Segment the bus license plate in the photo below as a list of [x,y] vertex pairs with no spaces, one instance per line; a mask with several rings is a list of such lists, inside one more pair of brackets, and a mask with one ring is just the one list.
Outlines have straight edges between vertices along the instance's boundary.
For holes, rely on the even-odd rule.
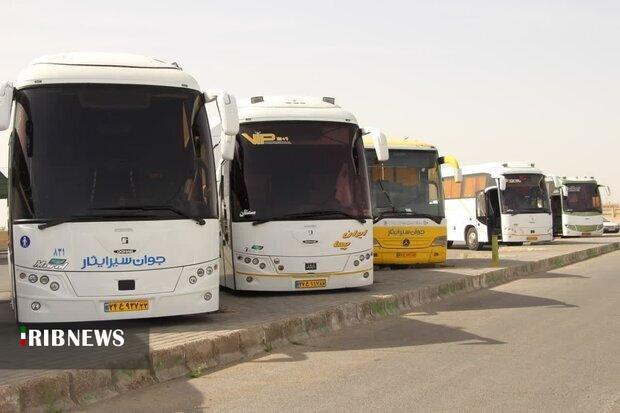
[[326,279],[312,279],[308,280],[296,280],[295,283],[295,288],[298,289],[322,288],[326,288]]
[[534,241],[538,240],[538,237],[536,236],[529,236],[525,239],[527,239],[527,241]]
[[104,303],[104,312],[124,312],[141,311],[145,311],[149,310],[149,300],[122,300],[120,301],[108,301]]
[[401,257],[405,258],[406,257],[416,257],[416,253],[414,252],[396,252],[396,257],[400,258]]

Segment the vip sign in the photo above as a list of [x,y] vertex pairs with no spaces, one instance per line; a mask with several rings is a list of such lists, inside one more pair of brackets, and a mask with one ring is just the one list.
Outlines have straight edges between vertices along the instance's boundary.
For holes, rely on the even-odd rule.
[[251,135],[247,133],[240,134],[247,140],[254,145],[277,144],[290,144],[289,137],[279,137],[274,134],[270,133],[255,133]]
[[79,329],[75,330],[51,329],[30,329],[20,325],[20,345],[23,347],[122,347],[125,343],[124,331],[120,329],[109,329],[105,330],[101,329]]

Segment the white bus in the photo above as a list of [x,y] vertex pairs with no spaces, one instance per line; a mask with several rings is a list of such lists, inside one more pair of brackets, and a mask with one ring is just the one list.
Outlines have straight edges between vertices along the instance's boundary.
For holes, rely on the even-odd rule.
[[490,242],[493,235],[497,235],[500,241],[509,245],[521,245],[525,242],[543,242],[553,240],[552,220],[544,174],[532,164],[499,162],[462,167],[462,183],[455,182],[450,170],[445,174],[444,181],[445,210],[448,223],[448,239],[449,245],[455,242],[465,242],[468,247],[473,250],[481,249],[484,245]]
[[337,105],[332,98],[257,96],[239,103],[240,130],[236,142],[236,152],[232,161],[223,160],[219,177],[223,242],[221,285],[235,290],[290,291],[347,288],[373,284],[372,221],[367,170],[362,135],[366,132],[370,133],[377,145],[379,159],[387,159],[387,144],[384,136],[376,129],[361,130],[354,116]]
[[547,175],[546,180],[548,189],[551,199],[551,207],[553,214],[553,229],[554,235],[568,237],[591,236],[599,236],[603,234],[603,218],[602,203],[600,193],[600,187],[604,187],[609,195],[609,188],[598,184],[594,177],[571,177],[552,175]]
[[[219,268],[219,230],[215,168],[205,102],[215,97],[203,94],[195,80],[175,64],[140,56],[116,54],[73,53],[43,57],[34,61],[21,72],[15,86],[5,82],[0,88],[0,130],[10,128],[9,153],[9,263],[12,280],[12,300],[17,322],[69,322],[154,317],[208,312],[218,310]],[[217,97],[225,132],[234,135],[238,129],[234,98],[223,93]],[[229,145],[230,139],[223,139],[223,146]]]

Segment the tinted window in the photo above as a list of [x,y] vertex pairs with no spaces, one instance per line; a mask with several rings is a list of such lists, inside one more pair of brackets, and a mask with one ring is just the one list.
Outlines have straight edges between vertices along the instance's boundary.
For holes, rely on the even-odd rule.
[[389,160],[385,162],[378,162],[374,149],[366,152],[370,174],[373,209],[373,215],[377,216],[385,212],[429,215],[440,218],[444,216],[441,180],[437,151],[391,150]]
[[[231,168],[231,188],[234,220],[241,221],[284,219],[293,215],[313,211],[338,211],[358,217],[370,217],[370,201],[368,191],[368,180],[362,140],[357,126],[343,123],[308,121],[279,121],[275,122],[254,122],[241,125],[236,147],[237,152]],[[343,218],[324,215],[324,219]]]
[[[19,91],[17,95],[15,127],[11,140],[12,219],[61,219],[76,215],[109,214],[100,208],[155,206],[171,206],[189,215],[206,218],[216,216],[216,196],[210,135],[202,97],[198,91],[174,88],[115,85],[88,85],[81,84],[38,87]],[[126,211],[122,214],[179,218],[178,214],[168,210],[145,211]]]
[[568,212],[602,212],[602,206],[600,194],[598,186],[596,183],[570,183],[565,184],[567,195],[563,197],[564,210]]

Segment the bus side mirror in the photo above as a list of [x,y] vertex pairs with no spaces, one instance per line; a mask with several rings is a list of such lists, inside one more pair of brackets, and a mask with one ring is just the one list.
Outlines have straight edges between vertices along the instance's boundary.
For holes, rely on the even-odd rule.
[[605,192],[607,196],[610,196],[611,194],[610,187],[606,185],[601,185],[598,187],[601,187],[605,189]]
[[558,176],[554,176],[553,179],[554,186],[557,188],[560,188],[562,186],[560,178]]
[[389,153],[387,141],[386,136],[377,128],[372,127],[362,128],[362,134],[368,134],[371,136],[376,153],[378,161],[383,162],[387,161],[389,158]]
[[445,155],[438,158],[439,164],[442,165],[448,165],[452,167],[454,171],[454,178],[455,182],[462,182],[463,177],[461,169],[457,158],[451,155]]
[[566,186],[562,186],[561,188],[561,192],[563,197],[567,197],[568,195],[568,188]]
[[3,131],[9,128],[11,117],[11,112],[13,100],[13,95],[14,89],[12,83],[6,82],[0,85],[0,131]]
[[501,176],[499,179],[499,188],[501,191],[505,191],[506,189],[507,184],[506,179],[504,176]]
[[235,142],[235,138],[239,131],[239,121],[238,110],[235,97],[222,89],[217,91],[208,91],[204,93],[206,102],[215,100],[219,111],[221,123],[221,129],[220,148],[223,160],[230,160],[234,159]]
[[463,178],[463,174],[461,169],[459,168],[455,170],[454,179],[456,183],[458,183],[462,182]]

